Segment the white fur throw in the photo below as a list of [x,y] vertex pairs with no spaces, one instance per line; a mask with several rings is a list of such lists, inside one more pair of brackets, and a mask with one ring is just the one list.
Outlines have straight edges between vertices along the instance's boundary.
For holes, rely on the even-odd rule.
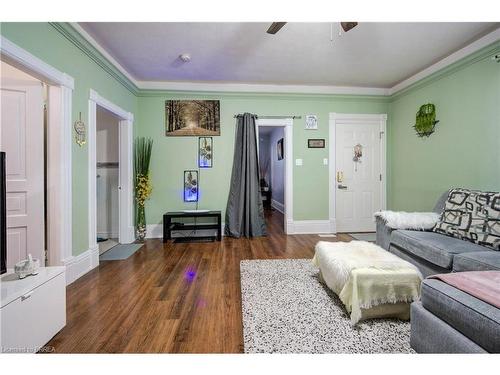
[[375,212],[374,216],[382,218],[386,224],[388,226],[393,229],[427,230],[433,228],[439,220],[440,216],[439,214],[432,212],[414,212],[412,213],[401,211],[402,212],[386,211]]
[[314,257],[312,262],[320,268],[322,278],[328,287],[335,292],[351,314],[351,324],[356,324],[362,317],[362,311],[384,304],[409,303],[418,299],[422,276],[415,266],[378,246],[365,241],[337,242],[325,242],[321,241],[316,244]]

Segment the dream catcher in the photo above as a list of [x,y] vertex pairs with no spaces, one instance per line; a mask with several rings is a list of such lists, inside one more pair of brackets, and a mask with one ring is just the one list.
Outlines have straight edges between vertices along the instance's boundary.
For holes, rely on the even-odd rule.
[[85,124],[81,119],[81,111],[79,114],[79,120],[77,120],[74,124],[75,136],[75,140],[77,144],[81,147],[86,143],[86,129]]
[[361,163],[362,151],[362,145],[358,143],[358,144],[354,146],[354,155],[353,160],[355,163],[355,171],[357,171],[358,162],[359,163]]

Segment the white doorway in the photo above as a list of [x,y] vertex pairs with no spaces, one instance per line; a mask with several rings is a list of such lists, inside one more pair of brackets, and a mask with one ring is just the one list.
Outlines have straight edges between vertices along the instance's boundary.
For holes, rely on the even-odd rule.
[[[259,147],[260,189],[269,234],[271,221],[275,228],[276,219],[281,219],[281,215],[285,214],[286,208],[284,196],[285,176],[285,161],[284,148],[285,140],[284,127],[274,127],[258,126],[259,132],[258,137],[259,143]],[[285,220],[281,220],[281,229],[284,233],[285,227]]]
[[80,259],[72,255],[72,116],[72,98],[74,86],[74,79],[66,73],[62,72],[13,43],[5,37],[0,36],[0,60],[5,62],[39,80],[47,85],[47,99],[46,160],[47,164],[46,177],[47,196],[46,213],[46,239],[48,254],[48,265],[52,266],[59,265],[67,266],[66,280],[68,284],[80,276],[81,271],[76,265]]
[[[261,154],[260,145],[260,134],[265,139],[264,143],[269,155],[269,162],[265,176],[260,176],[268,179],[267,182],[271,189],[271,193],[267,197],[270,201],[270,205],[276,210],[283,214],[283,229],[285,233],[293,233],[293,149],[293,118],[268,119],[264,118],[259,118],[256,122],[256,130],[259,159]],[[283,147],[280,151],[282,158],[278,160],[278,147]]]
[[96,168],[97,172],[96,179],[96,211],[97,239],[100,255],[118,244],[119,230],[119,170],[120,166],[119,161],[119,118],[104,108],[97,106],[96,113]]
[[[117,208],[117,224],[110,226],[112,232],[117,229],[118,243],[123,244],[131,243],[135,241],[133,219],[133,163],[132,159],[133,155],[132,143],[133,139],[133,114],[124,110],[101,96],[95,90],[90,90],[89,107],[88,135],[89,161],[88,167],[89,171],[88,179],[89,183],[89,247],[95,254],[99,254],[98,237],[98,212],[97,201],[98,197],[97,186],[99,173],[97,151],[98,143],[98,111],[103,111],[99,116],[101,120],[106,116],[109,126],[117,125],[117,132],[112,133],[117,137],[115,146],[118,150],[118,162],[113,162],[116,167],[118,183],[116,200]],[[112,208],[107,214],[113,215]],[[103,203],[113,205],[113,201]],[[103,132],[99,136],[104,136]],[[99,143],[104,140],[99,139]],[[107,233],[113,235],[115,233]]]
[[6,198],[7,220],[7,268],[13,268],[16,263],[27,258],[29,254],[40,261],[40,266],[45,266],[45,220],[44,125],[44,88],[41,81],[1,61],[1,103],[2,107],[0,125],[0,150],[6,152],[6,183],[7,193]]
[[374,212],[386,209],[386,115],[348,114],[342,114],[330,113],[330,171],[329,175],[330,185],[330,220],[336,232],[375,232]]

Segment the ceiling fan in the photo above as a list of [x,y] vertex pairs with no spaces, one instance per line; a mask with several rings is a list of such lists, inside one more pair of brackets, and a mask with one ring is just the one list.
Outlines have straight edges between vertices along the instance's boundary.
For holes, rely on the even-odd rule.
[[[287,23],[285,22],[273,22],[270,26],[267,31],[268,34],[275,34]],[[341,26],[345,33],[349,31],[358,25],[358,22],[340,22]]]

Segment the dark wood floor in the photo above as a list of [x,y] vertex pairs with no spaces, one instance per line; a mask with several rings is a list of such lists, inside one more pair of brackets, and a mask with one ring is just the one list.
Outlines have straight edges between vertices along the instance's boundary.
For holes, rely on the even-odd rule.
[[[163,244],[160,239],[148,240],[143,247],[130,258],[119,261],[102,261],[98,267],[69,286],[67,290],[67,326],[46,345],[52,346],[56,353],[110,353],[129,352],[154,353],[158,352],[179,353],[238,353],[243,351],[239,260],[253,259],[312,258],[314,245],[321,238],[316,235],[299,235],[285,236],[283,229],[283,216],[277,211],[266,211],[269,236],[260,238],[248,239],[224,238],[222,242],[206,243]],[[339,235],[338,240],[350,240],[349,235]]]

